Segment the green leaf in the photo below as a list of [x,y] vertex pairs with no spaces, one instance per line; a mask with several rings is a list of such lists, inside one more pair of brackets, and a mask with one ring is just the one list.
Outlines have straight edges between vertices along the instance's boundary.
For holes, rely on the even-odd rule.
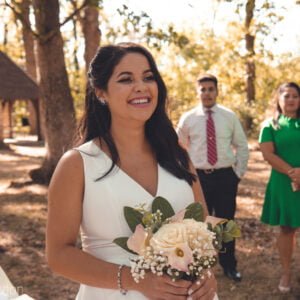
[[217,224],[219,225],[216,225],[213,229],[213,230],[216,234],[216,236],[218,239],[221,235],[222,236],[223,229],[221,225]]
[[223,242],[227,243],[241,236],[241,232],[240,229],[236,223],[232,220],[231,220],[227,222],[223,229],[222,238]]
[[175,213],[174,210],[171,205],[165,198],[161,197],[157,197],[153,200],[152,207],[152,213],[155,213],[159,209],[162,214],[162,221],[166,220],[166,219],[171,217],[176,214]]
[[239,227],[233,220],[229,220],[231,221],[228,221],[225,227],[225,231],[229,233],[233,238],[236,238],[241,237],[241,232]]
[[241,231],[239,227],[235,227],[237,228],[233,228],[235,229],[231,231],[232,236],[235,238],[240,238],[241,236]]
[[189,219],[193,219],[199,222],[203,222],[204,217],[203,214],[203,209],[201,204],[197,202],[196,202],[194,203],[193,203],[188,206],[187,205],[186,211],[184,217],[184,219],[191,218]]
[[130,227],[131,231],[134,232],[136,227],[138,224],[142,224],[143,214],[135,209],[134,208],[125,206],[124,209],[124,215],[129,227]]
[[233,240],[233,237],[227,232],[223,232],[222,239],[223,243],[227,243]]
[[231,220],[227,221],[229,222],[226,222],[225,226],[225,230],[227,231],[231,231],[233,228],[235,224],[235,222]]
[[113,240],[113,242],[125,250],[133,254],[138,254],[128,248],[127,243],[127,242],[129,238],[127,237],[119,237],[121,238],[117,238]]

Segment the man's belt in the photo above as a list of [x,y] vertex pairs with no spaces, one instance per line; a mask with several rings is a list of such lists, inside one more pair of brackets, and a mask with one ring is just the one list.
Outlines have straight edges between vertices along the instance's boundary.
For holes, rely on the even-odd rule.
[[226,167],[222,168],[218,168],[202,169],[197,169],[196,168],[197,172],[202,172],[206,174],[209,174],[222,172],[227,171],[233,168],[231,167]]

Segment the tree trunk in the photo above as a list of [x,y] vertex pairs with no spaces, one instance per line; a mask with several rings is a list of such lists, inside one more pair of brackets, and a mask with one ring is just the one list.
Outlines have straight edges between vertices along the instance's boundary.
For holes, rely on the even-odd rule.
[[48,183],[51,177],[55,167],[62,154],[71,147],[75,126],[75,113],[65,65],[63,47],[63,41],[59,27],[59,5],[58,0],[33,0],[36,26],[39,36],[37,42],[38,62],[40,74],[40,90],[42,95],[45,121],[46,127],[45,133],[47,154],[41,168],[37,170],[33,170],[30,174],[33,180],[44,183]]
[[0,103],[0,149],[5,149],[6,147],[6,146],[4,142],[3,127],[4,127],[3,124],[3,118],[2,105],[3,107],[1,100]]
[[95,1],[90,1],[89,5],[83,9],[83,16],[79,18],[83,33],[85,41],[84,57],[86,65],[86,71],[88,71],[89,66],[90,62],[96,53],[97,50],[100,45],[101,33],[99,26],[99,11],[98,4],[99,0],[95,5]]
[[4,99],[2,103],[2,132],[3,138],[13,138],[13,131],[12,112],[13,108],[14,100],[8,99]]
[[254,48],[255,36],[250,33],[251,25],[253,18],[255,6],[255,0],[248,0],[246,5],[246,9],[245,30],[246,31],[245,38],[246,48],[247,52],[246,71],[246,87],[247,103],[250,104],[255,100],[255,76],[256,78],[255,69],[255,62],[254,60],[255,52]]
[[[30,30],[27,26],[22,26],[22,33],[24,44],[26,63],[26,70],[29,75],[32,79],[36,81],[37,79],[36,64],[34,52],[34,38]],[[30,5],[30,1],[28,0],[23,0],[20,4],[20,6],[22,14],[24,21],[30,24],[29,15]]]
[[[30,29],[22,23],[22,33],[24,45],[25,53],[26,66],[26,70],[29,76],[37,83],[37,76],[36,63],[34,51],[34,38]],[[39,123],[38,124],[39,117],[37,114],[38,112],[35,108],[31,100],[28,104],[29,115],[30,133],[38,135],[38,139],[42,138],[39,133],[41,132],[41,127]],[[27,0],[21,0],[20,7],[23,18],[23,23],[24,21],[28,24],[30,24],[29,14],[31,1]]]
[[[245,33],[246,31],[245,38],[246,48],[247,52],[246,65],[246,100],[248,105],[251,105],[252,102],[255,101],[255,82],[256,78],[255,65],[255,35],[251,35],[251,24],[253,19],[255,6],[255,0],[248,0],[246,4]],[[250,115],[245,119],[246,127],[247,132],[251,129],[253,123],[253,119]]]
[[252,60],[248,59],[248,60],[246,63],[246,95],[247,103],[250,104],[254,101],[255,101],[255,62]]

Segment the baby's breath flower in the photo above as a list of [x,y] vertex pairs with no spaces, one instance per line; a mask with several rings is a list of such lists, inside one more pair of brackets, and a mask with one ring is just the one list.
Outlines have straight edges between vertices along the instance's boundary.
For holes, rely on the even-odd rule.
[[[146,246],[143,255],[133,257],[131,260],[131,273],[135,282],[138,282],[145,277],[145,275],[148,271],[161,277],[164,274],[168,274],[172,279],[173,282],[184,274],[191,278],[204,278],[204,271],[211,275],[209,269],[217,263],[216,252],[215,248],[217,248],[218,244],[215,233],[209,230],[206,224],[202,222],[198,222],[192,219],[184,219],[176,222],[170,218],[162,222],[163,213],[159,210],[153,213],[145,209],[145,204],[137,209],[143,214],[146,227],[151,238],[149,240],[150,245]],[[152,243],[151,242],[153,235],[166,225],[173,227],[178,225],[181,229],[180,238],[174,236],[175,240],[174,246],[178,251],[183,249],[178,246],[181,243],[186,243],[186,249],[190,251],[190,258],[187,263],[186,272],[180,271],[170,265],[169,257],[168,254],[173,246],[167,244],[163,247],[160,247],[160,242]],[[176,236],[176,230],[174,232]]]

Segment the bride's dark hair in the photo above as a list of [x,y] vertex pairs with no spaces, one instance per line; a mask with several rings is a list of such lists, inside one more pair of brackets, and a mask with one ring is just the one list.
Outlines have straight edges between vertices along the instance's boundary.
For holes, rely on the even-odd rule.
[[181,147],[178,142],[178,137],[166,112],[167,89],[155,63],[154,59],[148,50],[139,45],[131,43],[121,43],[116,45],[108,45],[99,48],[89,67],[88,76],[89,81],[87,86],[85,102],[85,112],[79,124],[78,132],[79,138],[79,144],[98,138],[105,141],[109,149],[112,161],[112,166],[100,179],[104,177],[112,171],[119,159],[118,151],[110,132],[111,120],[111,114],[108,105],[103,105],[96,96],[95,92],[95,88],[107,91],[108,82],[116,66],[127,53],[138,53],[143,55],[148,61],[158,87],[158,103],[154,112],[145,125],[145,131],[146,137],[156,155],[156,159],[161,166],[178,178],[186,180],[191,186],[196,177],[189,170],[189,159],[186,150]]

